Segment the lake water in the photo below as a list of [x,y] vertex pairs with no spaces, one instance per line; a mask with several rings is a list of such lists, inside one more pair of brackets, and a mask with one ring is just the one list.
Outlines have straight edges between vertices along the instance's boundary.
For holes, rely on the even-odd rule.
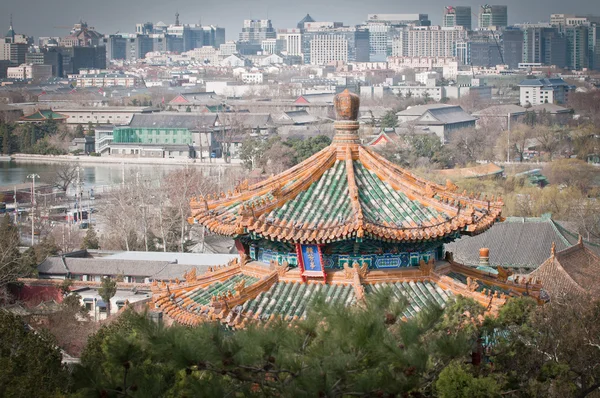
[[[146,180],[156,180],[160,177],[173,171],[182,169],[186,165],[146,165],[94,164],[81,164],[82,169],[80,174],[83,182],[84,190],[109,185],[121,184],[124,176],[126,182],[138,178]],[[26,183],[32,180],[27,178],[28,174],[38,174],[40,178],[36,179],[36,183],[51,183],[55,177],[56,171],[62,165],[58,163],[20,162],[10,161],[12,162],[0,162],[0,186],[8,186],[14,184]],[[214,174],[212,169],[210,174]]]

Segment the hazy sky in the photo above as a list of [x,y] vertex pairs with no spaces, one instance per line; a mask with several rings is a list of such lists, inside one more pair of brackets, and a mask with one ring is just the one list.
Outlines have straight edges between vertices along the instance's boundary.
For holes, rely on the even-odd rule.
[[[118,32],[130,33],[135,31],[135,24],[147,21],[173,23],[175,11],[179,11],[181,23],[198,23],[219,25],[226,28],[227,40],[237,39],[243,20],[270,18],[275,28],[294,27],[308,12],[316,21],[341,21],[347,24],[363,23],[369,13],[427,13],[433,24],[441,24],[443,6],[453,3],[445,0],[425,0],[419,1],[393,0],[233,0],[48,0],[0,0],[0,34],[4,34],[9,24],[9,16],[12,12],[16,32],[36,36],[65,36],[69,29],[54,27],[69,26],[82,19],[105,35]],[[591,14],[600,14],[600,2],[596,0],[504,0],[496,2],[489,0],[488,4],[508,4],[509,23],[548,21],[550,13]],[[476,14],[480,2],[456,2],[452,5],[470,5]]]

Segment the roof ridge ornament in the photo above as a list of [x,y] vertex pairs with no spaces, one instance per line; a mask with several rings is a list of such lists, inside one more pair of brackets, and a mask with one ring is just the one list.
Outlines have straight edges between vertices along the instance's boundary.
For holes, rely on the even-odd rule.
[[360,105],[360,99],[358,95],[351,92],[347,89],[334,97],[334,103],[336,115],[336,119],[334,126],[336,133],[333,139],[333,144],[360,144],[358,133],[359,126],[358,119],[358,113]]

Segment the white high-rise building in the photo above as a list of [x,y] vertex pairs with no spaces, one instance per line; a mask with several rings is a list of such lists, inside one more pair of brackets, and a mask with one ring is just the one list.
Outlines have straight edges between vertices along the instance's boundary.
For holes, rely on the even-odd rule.
[[458,40],[466,38],[467,31],[461,26],[443,28],[439,26],[432,26],[430,27],[412,27],[407,31],[406,48],[406,56],[413,57],[450,57],[454,56],[455,44]]
[[227,41],[227,42],[220,45],[220,55],[223,56],[229,56],[237,53],[237,45],[235,41]]
[[276,33],[269,18],[264,20],[244,20],[242,31],[239,35],[239,41],[243,42],[247,42],[251,44],[260,45],[263,40],[267,39],[276,38]]
[[302,34],[300,29],[288,29],[286,30],[279,30],[277,35],[277,39],[283,42],[283,51],[287,51],[287,55],[294,56],[302,56]]
[[277,52],[278,50],[277,39],[266,39],[261,42],[261,48],[264,53],[273,54]]
[[324,65],[332,61],[341,61],[348,62],[348,41],[344,36],[338,35],[315,35],[310,42],[310,63],[314,65]]

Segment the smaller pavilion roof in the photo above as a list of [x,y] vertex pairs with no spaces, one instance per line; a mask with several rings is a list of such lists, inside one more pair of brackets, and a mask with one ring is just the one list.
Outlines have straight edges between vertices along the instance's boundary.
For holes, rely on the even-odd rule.
[[253,261],[249,262],[234,260],[225,265],[210,267],[206,273],[199,275],[192,270],[174,283],[153,283],[153,303],[168,317],[184,325],[195,325],[206,320],[219,321],[232,327],[243,328],[250,323],[265,322],[278,318],[288,322],[304,318],[311,307],[315,297],[320,294],[329,302],[347,306],[354,305],[364,300],[366,296],[389,288],[393,299],[406,298],[409,304],[404,314],[406,318],[414,316],[424,308],[433,303],[443,306],[452,296],[461,295],[473,298],[494,312],[511,296],[527,294],[538,299],[541,286],[532,279],[508,280],[504,275],[496,275],[456,263],[450,257],[438,264],[422,262],[418,267],[408,267],[396,270],[371,270],[355,266],[342,269],[327,271],[326,282],[305,282],[298,269],[274,261],[269,265]]
[[589,293],[596,297],[600,297],[600,286],[599,282],[600,268],[600,257],[585,246],[580,238],[577,244],[561,251],[557,252],[553,245],[550,257],[537,269],[530,274],[533,277],[539,279],[547,292],[552,296],[573,293]]

